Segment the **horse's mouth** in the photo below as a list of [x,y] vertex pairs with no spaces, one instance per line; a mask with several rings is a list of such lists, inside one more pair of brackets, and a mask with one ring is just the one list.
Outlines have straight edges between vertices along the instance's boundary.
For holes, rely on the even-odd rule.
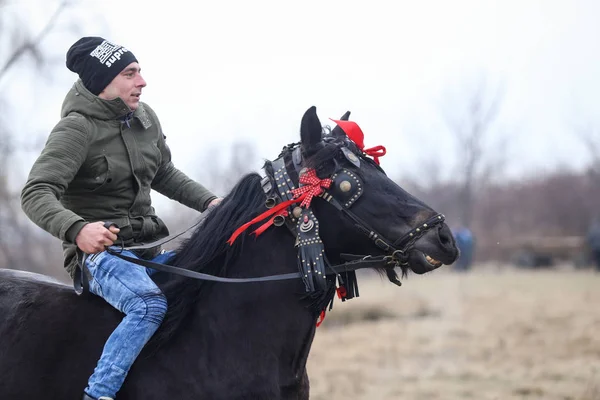
[[423,274],[431,271],[440,267],[445,264],[440,261],[421,251],[416,249],[415,249],[409,253],[408,264],[410,268],[414,273],[419,274]]
[[442,262],[435,259],[428,255],[423,253],[425,259],[432,267],[437,268],[443,265],[443,263]]

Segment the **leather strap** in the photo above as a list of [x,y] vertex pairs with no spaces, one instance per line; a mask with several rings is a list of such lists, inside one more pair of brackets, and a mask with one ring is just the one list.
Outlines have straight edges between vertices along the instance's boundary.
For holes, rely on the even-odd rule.
[[152,261],[135,258],[123,254],[110,248],[107,248],[107,252],[120,258],[133,263],[150,268],[163,272],[171,273],[191,278],[210,281],[230,283],[240,283],[259,282],[297,279],[301,277],[299,272],[293,273],[281,274],[261,277],[247,278],[231,278],[215,276],[165,264],[157,263]]

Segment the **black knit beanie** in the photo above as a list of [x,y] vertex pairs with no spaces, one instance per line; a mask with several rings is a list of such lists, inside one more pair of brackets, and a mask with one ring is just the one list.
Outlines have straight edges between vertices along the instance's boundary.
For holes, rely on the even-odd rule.
[[72,71],[78,74],[86,88],[95,95],[99,95],[121,71],[131,63],[138,61],[130,51],[123,47],[112,43],[100,37],[83,37],[71,46],[66,55],[66,66]]

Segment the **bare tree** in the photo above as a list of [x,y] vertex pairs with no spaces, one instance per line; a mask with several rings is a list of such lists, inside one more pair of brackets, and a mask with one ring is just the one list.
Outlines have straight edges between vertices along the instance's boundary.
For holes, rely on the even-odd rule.
[[216,193],[223,195],[230,191],[240,178],[248,173],[256,170],[255,166],[257,161],[256,154],[256,150],[254,144],[248,141],[236,141],[225,151],[221,150],[221,145],[214,145],[206,148],[204,157],[201,158],[203,164],[198,166],[198,170],[196,174],[200,182],[211,188]]
[[[18,189],[11,187],[11,177],[14,172],[11,168],[13,159],[19,152],[31,150],[30,143],[22,143],[16,140],[11,123],[14,117],[8,111],[4,111],[0,117],[0,266],[32,270],[40,272],[47,272],[47,252],[53,252],[49,248],[49,235],[37,237],[32,231],[32,225],[22,217],[19,201]],[[47,55],[40,44],[59,27],[61,15],[71,6],[72,2],[62,1],[56,8],[39,31],[33,29],[23,17],[6,12],[0,14],[0,35],[3,39],[3,48],[0,54],[0,104],[3,110],[9,110],[9,100],[4,89],[9,83],[7,77],[11,71],[18,67],[25,71],[37,72],[47,65]],[[0,0],[0,9],[6,11],[9,7],[20,7],[5,0]]]
[[[257,166],[256,148],[253,143],[245,141],[239,141],[232,144],[230,148],[224,151],[217,146],[213,146],[205,148],[205,155],[201,158],[202,164],[197,167],[196,173],[191,174],[192,177],[200,182],[212,191],[219,196],[225,196],[245,174],[258,170],[253,166]],[[198,216],[196,212],[180,204],[173,203],[170,212],[164,217],[165,221],[172,231],[180,232],[191,225],[190,221],[194,221]]]
[[589,123],[581,123],[573,124],[573,129],[576,135],[585,147],[588,153],[591,158],[591,162],[589,168],[589,172],[593,182],[598,186],[600,186],[600,130],[593,123],[587,122]]
[[491,143],[493,132],[492,127],[498,115],[503,96],[502,86],[492,94],[485,79],[480,79],[474,86],[463,88],[464,92],[459,94],[463,99],[462,101],[453,101],[454,108],[446,105],[443,115],[456,144],[457,164],[457,174],[454,178],[459,187],[456,202],[458,208],[460,224],[470,228],[473,221],[473,211],[478,191],[480,191],[482,186],[502,170],[508,143],[506,135]]
[[[34,62],[34,66],[38,68],[42,66],[45,61],[44,54],[40,46],[41,42],[55,29],[59,16],[67,9],[71,2],[67,1],[62,1],[58,6],[54,13],[50,16],[42,30],[39,32],[32,32],[20,26],[12,30],[12,32],[7,32],[12,38],[11,42],[13,47],[9,50],[7,59],[0,62],[0,84],[7,73],[16,63],[20,61],[26,56],[30,56]],[[7,3],[7,0],[0,0],[0,8]]]

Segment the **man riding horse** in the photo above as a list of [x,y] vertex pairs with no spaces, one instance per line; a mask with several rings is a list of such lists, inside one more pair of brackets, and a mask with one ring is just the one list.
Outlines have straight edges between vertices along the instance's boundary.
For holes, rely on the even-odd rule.
[[[150,202],[150,188],[201,212],[221,200],[176,169],[155,113],[138,99],[145,84],[135,57],[127,49],[99,38],[83,38],[70,48],[66,65],[81,76],[65,99],[62,117],[33,167],[22,195],[23,209],[32,220],[64,242],[66,268],[73,276],[77,270],[88,277],[90,295],[78,297],[71,288],[39,275],[0,268],[0,398],[64,400],[79,398],[86,384],[84,399],[112,398],[118,392],[119,399],[308,400],[310,389],[306,365],[317,327],[336,295],[343,301],[358,296],[356,269],[369,268],[386,275],[391,282],[401,285],[396,270],[423,274],[453,263],[460,254],[444,216],[404,190],[386,175],[378,160],[386,152],[382,146],[365,148],[363,131],[345,114],[332,130],[323,127],[314,106],[305,111],[300,124],[300,141],[286,145],[274,160],[265,162],[263,175],[253,172],[243,177],[212,212],[203,215],[196,230],[172,254],[153,247],[169,239],[165,224],[156,216]],[[163,271],[156,274],[140,265]],[[120,247],[108,247],[118,238]],[[117,225],[105,229],[106,220]]]
[[[83,264],[89,277],[89,290],[126,315],[107,340],[101,356],[84,392],[83,399],[112,399],[120,389],[136,357],[161,324],[167,310],[165,296],[151,278],[149,270],[104,251],[119,238],[126,245],[154,241],[169,235],[168,229],[152,207],[150,193],[152,189],[201,213],[221,200],[200,184],[191,179],[175,167],[157,116],[147,104],[139,102],[145,83],[137,58],[126,48],[99,37],[83,37],[71,46],[66,55],[66,66],[80,77],[67,94],[62,105],[61,118],[50,134],[43,150],[33,165],[21,196],[23,210],[33,222],[63,242],[65,268],[74,277],[78,262]],[[127,255],[163,263],[172,255],[158,247]],[[115,222],[119,228],[111,226],[108,230],[103,223],[109,220]]]

